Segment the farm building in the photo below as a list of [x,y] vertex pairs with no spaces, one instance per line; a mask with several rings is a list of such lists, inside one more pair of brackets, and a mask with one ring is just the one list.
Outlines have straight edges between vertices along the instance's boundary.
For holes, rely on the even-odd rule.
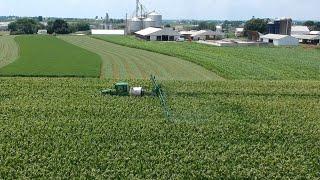
[[0,22],[0,31],[7,31],[8,29],[8,25],[12,22]]
[[186,39],[192,39],[192,37],[191,36],[195,34],[197,31],[196,30],[192,30],[190,31],[180,31],[181,37],[184,37]]
[[48,33],[46,29],[39,29],[37,33],[37,34],[42,35],[47,35]]
[[320,35],[295,35],[293,36],[299,40],[299,42],[306,44],[319,44],[320,36]]
[[295,46],[299,45],[299,40],[296,38],[292,36],[287,35],[271,34],[266,34],[268,35],[261,36],[261,41],[268,43],[271,43],[276,46]]
[[244,28],[236,28],[235,32],[235,36],[238,37],[244,36]]
[[312,31],[311,30],[310,35],[320,35],[320,31]]
[[112,30],[96,29],[92,29],[91,32],[92,35],[123,35],[125,34],[125,30]]
[[291,35],[306,35],[310,33],[310,31],[308,27],[306,26],[292,26],[291,33]]
[[180,38],[181,34],[176,31],[170,28],[163,28],[165,29],[160,28],[148,27],[148,28],[135,32],[136,36],[142,39],[154,41],[175,41]]
[[224,33],[210,30],[202,30],[198,31],[191,35],[191,38],[194,40],[208,40],[223,39],[224,37]]

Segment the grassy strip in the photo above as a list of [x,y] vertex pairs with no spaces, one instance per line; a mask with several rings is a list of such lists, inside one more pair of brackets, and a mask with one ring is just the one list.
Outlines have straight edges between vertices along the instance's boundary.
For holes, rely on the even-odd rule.
[[221,47],[217,47],[194,43],[178,43],[156,42],[150,42],[139,40],[133,37],[113,36],[92,36],[95,38],[122,45],[146,50],[163,54],[177,57],[188,60],[216,73],[221,76],[230,79],[269,80],[320,80],[319,72],[320,60],[320,51],[317,49],[307,49],[300,47]]
[[0,68],[5,66],[11,63],[19,57],[19,48],[18,44],[14,41],[14,37],[16,36],[3,36],[1,37],[0,38]]
[[15,61],[7,66],[0,69],[0,76],[28,76],[32,77],[36,76],[41,77],[45,76],[54,77],[99,77],[100,71],[101,60],[99,56],[95,54],[84,49],[78,47],[74,45],[67,43],[52,36],[18,36],[15,38],[18,43],[20,47],[20,57]]
[[[51,179],[78,179],[82,178],[91,179],[184,179],[188,178],[197,179],[294,179],[298,177],[302,179],[315,179],[319,178],[320,126],[320,82],[279,82],[235,81],[200,82],[199,83],[166,81],[163,86],[166,90],[173,115],[174,123],[165,123],[158,99],[150,97],[136,98],[131,97],[101,96],[98,90],[111,87],[114,81],[94,79],[52,79],[30,78],[0,78],[0,149],[0,178],[17,179],[36,178]],[[149,81],[130,81],[130,85],[145,85],[148,90],[151,86]]]

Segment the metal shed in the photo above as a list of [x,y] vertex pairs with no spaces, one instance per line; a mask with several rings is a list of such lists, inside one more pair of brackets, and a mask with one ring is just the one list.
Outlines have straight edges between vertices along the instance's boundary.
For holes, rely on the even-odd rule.
[[141,38],[142,39],[153,41],[175,41],[180,38],[180,33],[177,32],[170,28],[163,28],[165,29],[159,28],[150,27],[145,29],[144,29],[135,33],[137,37]]
[[261,41],[268,43],[271,43],[276,46],[295,46],[299,45],[299,40],[296,38],[292,36],[287,35],[271,34],[266,34],[268,35],[261,36]]

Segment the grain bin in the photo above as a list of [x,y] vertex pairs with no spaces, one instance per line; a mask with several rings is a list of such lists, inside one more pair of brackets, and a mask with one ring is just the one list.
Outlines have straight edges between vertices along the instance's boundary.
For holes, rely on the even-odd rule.
[[133,17],[133,18],[129,20],[129,29],[130,33],[133,33],[138,31],[142,29],[143,25],[142,21],[138,18],[137,17]]
[[155,20],[155,27],[159,27],[158,28],[162,26],[162,15],[159,14],[154,11],[154,12],[149,13],[147,16],[149,18],[153,20],[154,22]]
[[155,21],[154,20],[150,18],[147,18],[143,20],[143,26],[144,28],[155,27]]

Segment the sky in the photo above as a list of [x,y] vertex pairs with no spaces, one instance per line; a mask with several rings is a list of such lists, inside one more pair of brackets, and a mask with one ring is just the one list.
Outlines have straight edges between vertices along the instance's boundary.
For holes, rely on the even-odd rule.
[[[214,20],[245,20],[249,19],[253,16],[261,18],[272,18],[291,17],[295,20],[316,20],[320,21],[320,0],[240,0],[140,0],[148,10],[155,10],[163,15],[163,19],[174,19],[178,20],[183,19]],[[104,16],[107,11],[111,18],[125,18],[126,13],[132,15],[135,8],[135,0],[0,0],[0,16],[14,15],[19,16],[34,16],[55,17],[93,18],[96,16]]]

